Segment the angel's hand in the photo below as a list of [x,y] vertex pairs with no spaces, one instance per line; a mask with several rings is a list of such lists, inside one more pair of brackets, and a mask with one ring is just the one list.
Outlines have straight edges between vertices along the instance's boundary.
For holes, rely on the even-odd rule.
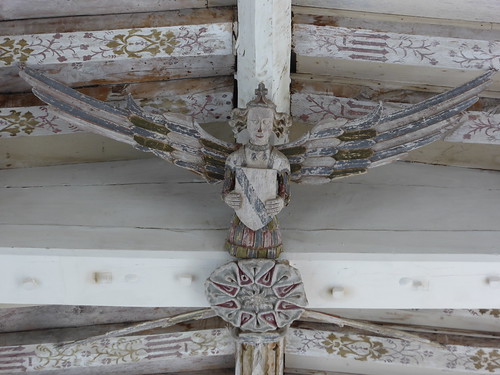
[[278,196],[274,199],[266,200],[265,205],[267,212],[270,216],[274,216],[278,214],[284,207],[284,199]]
[[233,191],[233,192],[228,193],[224,198],[225,203],[230,207],[235,210],[241,208],[242,200],[241,194]]

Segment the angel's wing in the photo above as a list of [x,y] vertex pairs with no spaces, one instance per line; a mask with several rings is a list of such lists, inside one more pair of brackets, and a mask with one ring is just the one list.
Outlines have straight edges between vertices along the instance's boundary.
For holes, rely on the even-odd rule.
[[491,83],[490,78],[496,72],[492,70],[465,84],[402,110],[388,115],[382,115],[382,105],[366,117],[351,121],[337,121],[329,119],[320,122],[298,140],[276,147],[289,158],[292,172],[291,181],[302,183],[325,183],[337,178],[364,173],[370,168],[385,164],[402,157],[410,151],[439,139],[452,123],[449,119],[475,103],[478,99],[477,95]]
[[33,88],[33,93],[43,101],[50,105],[59,116],[84,129],[132,145],[139,150],[150,152],[178,166],[192,171],[202,176],[209,182],[218,182],[224,179],[224,165],[229,154],[236,150],[237,144],[224,142],[210,135],[189,117],[180,115],[155,115],[147,113],[129,96],[126,109],[117,108],[101,101],[85,95],[43,75],[40,72],[25,66],[19,73]]

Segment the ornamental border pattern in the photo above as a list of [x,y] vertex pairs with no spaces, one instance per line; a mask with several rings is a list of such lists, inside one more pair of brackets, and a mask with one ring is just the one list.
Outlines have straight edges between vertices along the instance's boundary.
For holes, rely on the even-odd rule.
[[124,365],[147,361],[166,360],[170,358],[187,358],[199,356],[232,355],[234,351],[234,343],[232,337],[226,329],[215,329],[192,332],[174,333],[157,335],[114,338],[105,339],[92,343],[64,348],[59,348],[52,344],[46,344],[4,347],[0,347],[0,374],[10,374],[14,372],[32,372],[71,369],[83,367],[91,367]]
[[449,345],[442,349],[437,348],[420,343],[397,339],[324,331],[319,331],[300,329],[291,329],[287,337],[287,353],[308,356],[318,356],[322,357],[337,356],[344,359],[398,366],[418,366],[425,368],[441,369],[445,371],[455,371],[463,373],[489,374],[500,372],[500,350],[496,348],[482,348],[454,345]]
[[473,40],[382,32],[364,29],[352,29],[340,27],[322,26],[300,24],[294,26],[294,51],[299,55],[305,56],[326,57],[356,61],[365,61],[383,63],[414,65],[463,69],[500,69],[500,41]]
[[207,55],[232,55],[232,23],[217,23],[200,25],[126,29],[106,31],[59,33],[5,36],[0,37],[0,68],[14,65],[19,63],[40,64],[75,63],[89,61],[100,61],[162,57],[198,56]]

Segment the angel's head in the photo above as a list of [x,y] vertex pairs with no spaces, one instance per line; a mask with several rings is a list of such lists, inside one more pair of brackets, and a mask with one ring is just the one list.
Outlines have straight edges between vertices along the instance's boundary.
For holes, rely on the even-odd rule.
[[[291,125],[291,118],[288,114],[277,112],[274,103],[266,97],[267,91],[264,84],[261,82],[255,92],[256,98],[248,103],[246,108],[242,109],[238,108],[234,109],[232,113],[232,118],[229,123],[238,142],[245,143],[245,138],[250,140],[251,144],[262,145],[270,143],[282,143],[286,141],[288,136],[288,129]],[[273,133],[276,139],[272,140]]]
[[247,129],[250,143],[254,144],[259,146],[268,144],[273,131],[274,113],[275,113],[272,109],[264,107],[253,107],[248,110],[247,119]]

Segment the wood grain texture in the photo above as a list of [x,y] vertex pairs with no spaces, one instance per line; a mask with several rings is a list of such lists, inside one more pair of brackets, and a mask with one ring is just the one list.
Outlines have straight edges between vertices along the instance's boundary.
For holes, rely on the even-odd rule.
[[[430,97],[436,93],[441,93],[460,84],[459,78],[463,79],[462,83],[466,81],[469,77],[474,77],[473,73],[461,72],[449,83],[453,85],[443,84],[439,85],[439,82],[427,82],[423,79],[421,83],[413,82],[405,82],[403,79],[391,81],[392,80],[372,79],[337,76],[329,76],[306,74],[292,74],[292,93],[304,92],[343,97],[348,97],[356,99],[366,99],[374,101],[387,101],[405,103],[417,103]],[[496,81],[496,75],[493,76],[493,85],[482,91],[478,102],[473,108],[477,110],[489,110],[498,105],[498,99],[500,99],[500,93],[497,89]],[[446,78],[451,72],[443,72],[442,76]]]
[[[2,182],[0,220],[3,294],[0,299],[4,303],[50,303],[152,306],[206,306],[202,283],[212,270],[229,260],[229,256],[221,250],[232,211],[219,200],[219,187],[200,184],[193,175],[157,160],[145,160],[132,162],[8,170],[0,172]],[[497,255],[500,236],[498,229],[498,173],[410,164],[397,164],[372,170],[365,176],[358,176],[325,186],[294,186],[291,204],[280,216],[287,258],[301,271],[311,307],[375,308],[496,308],[495,289],[487,284],[487,278],[498,273]],[[113,273],[112,284],[100,285],[92,282],[92,274],[97,271]],[[23,278],[40,279],[40,288],[35,292],[22,289]],[[404,287],[399,284],[401,278],[413,278],[421,283],[422,288]],[[333,286],[344,286],[345,298],[334,298],[327,293]],[[176,275],[193,274],[193,286],[181,286]],[[127,282],[128,273],[139,277],[136,283]]]
[[64,306],[53,305],[49,306],[40,306],[18,307],[10,309],[1,309],[0,312],[1,321],[0,332],[10,332],[51,329],[59,328],[82,327],[94,325],[102,325],[118,323],[128,323],[141,321],[158,319],[163,317],[175,315],[184,312],[189,311],[189,308],[140,308],[93,306]]
[[[99,1],[97,0],[91,0],[84,3],[76,0],[67,1],[63,0],[52,1],[41,8],[38,4],[28,0],[8,0],[1,3],[0,8],[1,20],[10,20],[69,16],[78,15],[86,16],[93,15],[146,12],[193,8],[204,8],[208,5],[206,0],[167,0],[159,2],[152,0],[148,0],[139,2],[131,0],[120,1],[112,0]],[[212,6],[225,5],[215,2]]]
[[453,143],[438,141],[433,144],[428,146],[424,149],[411,151],[405,160],[421,163],[440,165],[450,165],[469,168],[480,168],[490,170],[500,170],[500,159],[497,145]]
[[237,334],[236,342],[235,365],[235,375],[283,375],[285,358],[284,357],[286,346],[285,341],[286,331],[278,333],[274,332],[255,334],[250,332]]
[[0,22],[0,35],[17,35],[53,33],[87,32],[92,31],[112,30],[142,28],[148,28],[215,23],[233,22],[235,13],[234,8],[207,8],[203,9],[185,9],[170,11],[131,13],[122,14],[74,16],[51,18],[37,18],[31,19]]
[[[68,85],[77,87],[95,85],[102,85],[156,81],[160,78],[166,80],[184,78],[220,76],[227,76],[234,72],[235,61],[233,55],[223,55],[221,56],[208,56],[165,58],[155,58],[142,60],[138,59],[106,62],[106,63],[91,61],[74,64],[51,64],[36,67],[43,72],[49,72],[54,79],[64,82]],[[3,79],[4,83],[0,89],[1,93],[22,92],[30,91],[30,86],[18,76],[19,69],[15,67],[10,67],[2,70]]]
[[493,309],[453,309],[431,310],[418,309],[400,310],[382,310],[372,309],[366,310],[334,309],[324,311],[330,314],[341,316],[346,318],[385,323],[391,326],[394,325],[400,326],[407,325],[409,329],[419,327],[428,332],[437,329],[444,331],[449,330],[456,330],[456,335],[464,334],[471,336],[477,336],[486,335],[492,333],[500,334],[500,311]]
[[397,0],[386,0],[382,1],[370,0],[355,1],[351,0],[341,0],[334,3],[328,0],[293,0],[292,3],[299,6],[307,6],[321,8],[329,8],[370,12],[375,13],[390,14],[395,16],[400,15],[405,15],[425,17],[475,21],[484,22],[498,22],[498,10],[499,4],[494,0],[481,0],[472,4],[465,0],[450,2],[443,2],[437,3],[430,0],[419,1],[418,3],[413,3],[401,2]]
[[[132,83],[124,83],[76,88],[80,92],[102,101],[113,102],[117,105],[122,102],[124,102],[129,94],[141,103],[152,102],[157,98],[168,97],[174,100],[176,96],[187,96],[191,94],[195,95],[204,93],[208,95],[213,92],[219,92],[226,91],[232,93],[233,89],[234,79],[232,76],[217,77],[197,78],[193,79],[187,78],[178,80],[174,79],[161,81],[142,82]],[[37,106],[44,105],[44,102],[37,98],[32,92],[28,93],[6,94],[0,94],[0,108]],[[181,113],[186,111],[182,110]]]
[[[291,3],[287,0],[262,0],[250,1],[240,0],[238,4],[238,41],[236,45],[236,50],[238,61],[238,71],[236,77],[238,81],[238,108],[244,108],[248,102],[255,98],[255,90],[262,81],[268,90],[268,96],[276,105],[279,112],[289,113],[290,56],[291,40]],[[263,13],[267,17],[262,17]]]
[[[479,71],[458,69],[436,69],[431,66],[412,66],[410,70],[408,66],[402,65],[363,61],[354,61],[332,58],[323,58],[303,56],[297,56],[297,73],[314,75],[322,80],[327,80],[333,77],[340,77],[351,80],[363,80],[385,82],[392,84],[408,85],[418,87],[434,87],[432,86],[452,88],[457,86],[464,82],[477,77],[480,73]],[[496,93],[500,91],[500,75],[496,74],[493,78],[493,82],[488,91]]]
[[375,12],[306,7],[298,7],[293,7],[294,13],[294,23],[299,24],[310,24],[321,26],[343,27],[353,29],[363,29],[376,30],[380,32],[387,32],[417,35],[426,35],[438,37],[468,39],[474,39],[494,41],[498,39],[498,32],[500,29],[500,23],[490,22],[479,22],[437,18],[398,15],[398,16]]

